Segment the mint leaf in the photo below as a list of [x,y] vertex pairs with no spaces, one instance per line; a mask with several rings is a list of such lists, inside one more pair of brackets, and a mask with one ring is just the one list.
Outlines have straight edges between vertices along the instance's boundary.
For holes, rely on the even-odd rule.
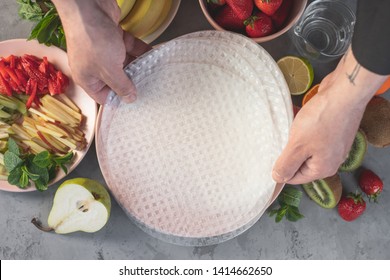
[[33,158],[32,162],[39,167],[43,168],[47,168],[51,163],[51,156],[49,152],[48,151],[44,151],[38,154]]
[[50,166],[48,170],[49,177],[49,181],[53,180],[56,177],[57,173],[57,168],[56,164],[54,164]]
[[297,207],[289,206],[289,208],[287,212],[286,213],[286,219],[290,221],[295,222],[304,217],[300,212],[298,208]]
[[290,186],[285,186],[279,196],[278,199],[279,202],[282,203],[292,206],[297,207],[299,206],[301,198],[302,198],[302,193],[303,192],[294,187]]
[[49,173],[47,167],[43,168],[38,166],[33,163],[29,165],[29,171],[33,173],[38,175],[39,176],[37,179],[33,179],[35,180],[39,179],[44,184],[48,184],[49,180]]
[[42,182],[39,178],[38,180],[34,181],[35,186],[38,191],[44,191],[48,189],[48,187],[47,183]]
[[23,160],[20,158],[15,154],[9,151],[6,151],[4,154],[4,165],[8,172],[10,172],[23,163]]
[[25,165],[21,167],[22,172],[28,175],[28,177],[32,180],[36,180],[40,178],[40,175],[38,174],[32,173],[28,170],[26,166]]
[[18,185],[21,177],[23,173],[20,167],[13,169],[9,174],[7,180],[9,184],[14,185]]
[[33,2],[30,0],[17,0],[17,1],[19,5],[19,9],[18,13],[21,18],[24,19],[32,21],[37,21],[41,20],[43,16],[43,12],[39,5],[35,2]]
[[23,189],[27,187],[29,183],[29,179],[27,174],[23,172],[22,173],[22,174],[20,178],[19,183],[20,184],[16,185]]
[[15,140],[11,138],[9,138],[8,141],[8,151],[9,151],[14,154],[18,156],[20,155],[20,150]]
[[72,153],[74,152],[71,152],[67,153],[67,154],[63,156],[55,157],[53,159],[58,165],[62,164],[66,164],[70,162],[72,159],[74,154]]
[[277,201],[278,201],[280,207],[278,209],[274,209],[269,212],[270,217],[276,215],[275,220],[278,224],[285,216],[288,221],[295,222],[304,217],[299,211],[298,207],[299,207],[302,195],[302,191],[299,190],[294,187],[290,186],[285,186],[284,188],[278,197]]

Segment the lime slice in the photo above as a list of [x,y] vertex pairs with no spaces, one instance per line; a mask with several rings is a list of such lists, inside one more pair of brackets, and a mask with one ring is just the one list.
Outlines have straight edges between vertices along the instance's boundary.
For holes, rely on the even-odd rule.
[[277,61],[277,63],[283,74],[285,78],[289,88],[291,95],[299,95],[305,93],[311,86],[313,81],[314,75],[313,68],[309,62],[309,61],[303,58],[298,57],[294,56],[286,56]]

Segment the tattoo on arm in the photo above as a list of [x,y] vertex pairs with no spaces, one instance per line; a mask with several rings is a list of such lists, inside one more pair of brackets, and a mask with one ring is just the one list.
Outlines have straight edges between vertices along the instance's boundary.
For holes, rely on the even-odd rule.
[[354,82],[359,72],[361,67],[360,64],[357,63],[352,71],[352,73],[351,74],[347,74],[347,76],[351,84],[355,85],[355,82]]

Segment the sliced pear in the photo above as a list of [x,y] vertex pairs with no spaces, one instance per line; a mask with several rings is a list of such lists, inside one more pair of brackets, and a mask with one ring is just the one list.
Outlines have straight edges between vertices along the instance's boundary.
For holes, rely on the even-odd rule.
[[109,194],[105,188],[97,181],[85,178],[75,178],[64,182],[58,189],[55,195],[52,208],[48,218],[48,228],[43,226],[39,220],[35,218],[31,222],[40,229],[46,231],[54,231],[59,234],[65,234],[78,231],[89,232],[95,232],[103,228],[109,219],[111,207],[111,202]]

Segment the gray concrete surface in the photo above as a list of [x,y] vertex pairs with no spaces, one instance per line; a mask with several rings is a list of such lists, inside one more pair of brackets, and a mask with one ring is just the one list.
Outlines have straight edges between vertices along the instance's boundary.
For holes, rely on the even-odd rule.
[[[40,232],[30,222],[32,217],[37,216],[45,220],[50,210],[54,194],[58,184],[46,192],[16,193],[0,192],[0,259],[7,259],[390,259],[390,197],[389,184],[390,148],[380,149],[369,147],[368,153],[364,161],[364,166],[374,169],[383,179],[385,187],[379,204],[370,204],[362,217],[351,223],[343,222],[335,209],[327,210],[320,208],[305,195],[300,208],[305,218],[295,223],[283,221],[277,225],[272,219],[265,215],[251,228],[239,236],[222,244],[205,247],[182,247],[166,243],[149,236],[132,224],[118,205],[114,201],[111,218],[105,228],[95,234],[79,233],[60,235]],[[155,42],[162,42],[188,32],[212,28],[203,17],[197,0],[183,0],[178,15],[164,34]],[[28,23],[18,20],[16,0],[1,0],[0,5],[0,40],[15,38],[25,38],[29,33],[31,27]],[[93,146],[79,166],[69,177],[89,177],[105,182],[98,166],[95,150]],[[294,54],[295,50],[286,35],[263,46],[277,59],[285,54]],[[357,172],[341,175],[345,192],[355,190],[357,186]],[[317,82],[334,67],[335,63],[321,65],[314,64]]]

